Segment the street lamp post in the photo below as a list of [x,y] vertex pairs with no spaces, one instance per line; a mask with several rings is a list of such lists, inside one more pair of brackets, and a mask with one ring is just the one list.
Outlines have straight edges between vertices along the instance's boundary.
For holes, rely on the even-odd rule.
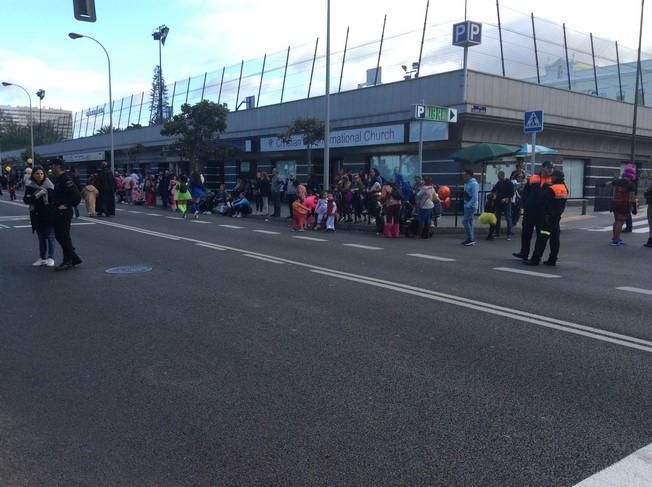
[[28,91],[22,86],[18,84],[14,83],[6,82],[2,82],[3,87],[15,86],[23,90],[27,94],[29,101],[29,109],[30,127],[31,149],[31,158],[33,162],[35,161],[34,142],[33,126],[32,105],[31,97]]
[[330,119],[331,115],[330,96],[330,23],[331,25],[330,16],[330,0],[327,0],[327,24],[326,47],[326,74],[325,87],[326,109],[326,115],[324,135],[324,160],[323,164],[324,190],[329,191],[330,163]]
[[106,55],[108,64],[109,99],[109,113],[110,135],[110,162],[112,175],[115,171],[114,154],[114,141],[113,118],[112,86],[111,79],[111,64],[109,54],[103,44],[93,37],[76,33],[69,33],[68,36],[74,40],[81,38],[87,38],[95,42],[102,48]]
[[36,93],[39,99],[39,122],[38,139],[40,145],[42,142],[42,99],[44,98],[45,94],[45,90],[41,89],[39,89]]

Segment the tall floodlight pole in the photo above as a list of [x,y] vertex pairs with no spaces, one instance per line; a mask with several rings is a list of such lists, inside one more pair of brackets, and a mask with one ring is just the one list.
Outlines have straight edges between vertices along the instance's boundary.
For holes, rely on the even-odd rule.
[[109,113],[110,135],[110,164],[112,175],[115,171],[114,156],[114,141],[113,118],[112,86],[111,77],[111,64],[109,54],[103,44],[93,37],[76,33],[68,33],[69,37],[74,40],[81,38],[86,38],[91,40],[98,44],[106,54],[108,65],[108,74],[109,96]]
[[165,44],[165,41],[169,31],[169,28],[163,24],[156,29],[152,34],[154,40],[158,41],[159,53],[159,86],[158,90],[159,106],[159,123],[164,123],[163,104],[163,84],[162,61],[162,48]]
[[14,86],[19,88],[23,90],[28,97],[29,101],[29,109],[30,127],[31,149],[31,158],[33,162],[35,161],[34,142],[34,138],[33,125],[34,121],[32,113],[32,104],[31,97],[28,91],[22,86],[18,84],[9,82],[1,82],[4,87]]
[[637,115],[639,99],[638,97],[639,89],[639,81],[641,66],[641,48],[643,24],[644,4],[644,0],[641,0],[641,12],[639,34],[638,52],[637,56],[636,77],[635,85],[634,106],[632,129],[631,151],[630,158],[630,163],[635,164],[636,141],[637,121]]
[[42,141],[42,101],[45,95],[45,90],[41,89],[39,89],[36,93],[39,99],[39,125],[38,136],[39,142],[41,145]]
[[324,137],[324,161],[323,165],[324,179],[324,190],[328,191],[330,180],[329,181],[330,169],[330,96],[330,9],[330,0],[327,0],[327,23],[326,46],[326,74],[325,87],[326,111]]

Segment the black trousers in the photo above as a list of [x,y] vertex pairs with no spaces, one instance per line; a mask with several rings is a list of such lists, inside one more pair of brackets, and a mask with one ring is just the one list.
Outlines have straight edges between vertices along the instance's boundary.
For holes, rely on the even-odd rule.
[[280,194],[279,192],[273,192],[272,194],[272,198],[274,209],[273,216],[276,217],[280,217],[281,213],[281,209]]
[[534,252],[532,256],[532,261],[540,262],[542,258],[548,241],[550,242],[550,251],[549,260],[556,263],[560,248],[560,218],[554,218],[546,225],[542,225],[542,229],[537,232],[537,237]]
[[73,261],[78,259],[75,252],[70,233],[71,227],[71,222],[73,213],[73,209],[67,209],[65,210],[57,210],[54,219],[54,230],[55,238],[62,248],[63,258],[63,263],[71,264]]
[[539,212],[535,210],[525,210],[523,216],[521,239],[521,248],[520,253],[525,258],[529,257],[532,236],[535,229],[538,235],[541,228],[541,216]]

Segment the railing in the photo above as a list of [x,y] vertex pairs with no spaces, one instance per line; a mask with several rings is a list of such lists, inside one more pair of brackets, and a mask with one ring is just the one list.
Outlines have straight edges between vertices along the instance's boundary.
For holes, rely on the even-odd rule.
[[[472,19],[483,22],[483,44],[469,49],[468,69],[633,103],[636,67],[636,51],[607,40],[572,30],[566,26],[501,6],[499,24],[497,17],[477,17]],[[193,104],[205,99],[226,104],[235,111],[246,97],[254,96],[252,108],[323,95],[325,91],[325,44],[320,38],[313,42],[288,48],[168,84],[167,116],[179,113],[182,103]],[[451,26],[457,19],[450,18],[444,22],[426,25],[424,30],[418,29],[355,44],[352,40],[356,30],[347,28],[346,40],[339,50],[336,46],[331,56],[331,82],[332,92],[360,89],[370,85],[399,81],[416,75],[401,68],[416,62],[423,51],[417,75],[423,76],[461,69],[463,50],[451,45]],[[152,101],[148,93],[142,92],[115,100],[111,109],[106,103],[75,113],[73,119],[72,138],[89,137],[108,125],[110,108],[116,129],[124,130],[133,124],[147,126],[157,110],[156,100]],[[641,101],[652,100],[652,62],[649,55],[644,55],[641,65]]]

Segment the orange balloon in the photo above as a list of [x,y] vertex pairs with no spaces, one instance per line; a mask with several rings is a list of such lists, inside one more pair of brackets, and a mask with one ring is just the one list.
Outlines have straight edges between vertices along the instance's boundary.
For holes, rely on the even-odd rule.
[[449,209],[451,205],[451,200],[449,196],[442,201],[442,207],[445,209]]
[[440,199],[443,200],[449,199],[451,192],[449,187],[444,185],[439,187],[438,194]]

